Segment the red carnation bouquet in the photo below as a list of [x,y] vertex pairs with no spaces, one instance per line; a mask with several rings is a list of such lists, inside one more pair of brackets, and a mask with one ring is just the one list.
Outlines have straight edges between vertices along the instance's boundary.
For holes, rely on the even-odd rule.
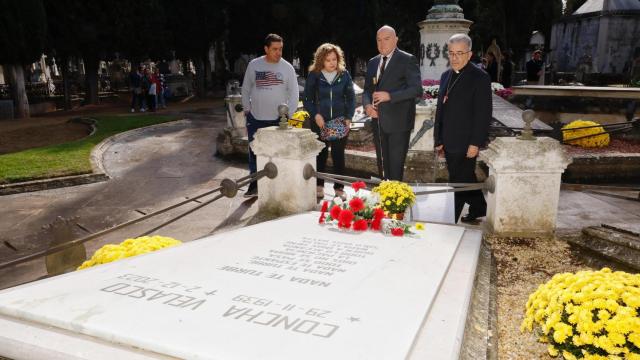
[[338,197],[335,198],[331,201],[324,201],[322,205],[319,224],[335,226],[343,230],[351,230],[357,232],[369,230],[379,231],[396,236],[402,236],[406,234],[411,234],[410,226],[400,221],[386,218],[384,210],[380,206],[378,194],[362,191],[367,188],[364,182],[360,181],[350,184],[356,194],[345,201]]

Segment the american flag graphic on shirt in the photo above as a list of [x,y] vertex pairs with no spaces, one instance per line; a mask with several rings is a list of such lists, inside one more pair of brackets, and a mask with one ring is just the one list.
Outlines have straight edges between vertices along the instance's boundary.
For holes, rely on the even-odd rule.
[[283,75],[279,72],[276,73],[271,71],[255,71],[255,82],[257,87],[263,87],[283,84]]

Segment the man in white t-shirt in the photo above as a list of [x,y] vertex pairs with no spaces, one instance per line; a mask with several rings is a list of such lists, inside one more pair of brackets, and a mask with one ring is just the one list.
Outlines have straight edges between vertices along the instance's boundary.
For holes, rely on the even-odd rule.
[[[265,55],[251,61],[246,70],[242,87],[242,102],[247,121],[247,130],[249,143],[253,142],[254,136],[258,129],[271,126],[277,126],[279,121],[277,107],[282,104],[287,104],[289,108],[289,119],[297,109],[299,93],[296,74],[292,65],[282,58],[283,40],[279,35],[269,34],[265,39],[264,47]],[[256,156],[249,147],[249,168],[251,175],[257,171]],[[245,197],[257,197],[257,181],[253,181],[246,192]]]

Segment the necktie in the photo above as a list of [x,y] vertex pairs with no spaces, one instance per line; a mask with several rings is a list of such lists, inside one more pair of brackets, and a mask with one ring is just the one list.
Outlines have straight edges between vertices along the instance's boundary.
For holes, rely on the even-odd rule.
[[383,56],[383,59],[382,64],[380,70],[379,79],[382,79],[385,69],[387,60],[388,59],[387,56]]

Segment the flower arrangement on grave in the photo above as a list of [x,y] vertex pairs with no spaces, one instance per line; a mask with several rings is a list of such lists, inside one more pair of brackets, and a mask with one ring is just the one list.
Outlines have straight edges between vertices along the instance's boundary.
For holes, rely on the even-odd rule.
[[492,82],[491,84],[491,88],[492,92],[497,93],[497,92],[505,89],[503,85],[497,82]]
[[422,86],[428,86],[439,85],[440,83],[440,81],[438,80],[429,79],[425,79],[423,80],[422,81]]
[[380,205],[383,210],[392,217],[402,220],[402,215],[405,211],[407,207],[411,206],[415,201],[416,197],[411,187],[407,184],[403,182],[392,180],[386,180],[381,182],[378,186],[372,189],[372,192],[377,193],[380,199]]
[[[386,216],[385,211],[381,208],[379,196],[373,192],[368,194],[362,191],[367,185],[363,182],[354,182],[351,185],[355,192],[353,196],[344,201],[338,196],[331,201],[324,201],[321,210],[321,214],[318,221],[320,225],[331,225],[343,230],[351,230],[356,232],[369,230],[378,231],[395,236],[403,236],[408,234],[412,234],[411,226],[406,224],[399,220],[391,219]],[[423,224],[417,223],[414,229],[419,230],[425,229]]]
[[423,93],[422,100],[437,99],[439,88],[440,81],[438,80],[424,79],[426,80],[422,80]]
[[640,360],[640,274],[631,274],[619,271],[613,272],[606,267],[598,271],[584,271],[558,274],[531,294],[526,305],[526,314],[521,326],[521,331],[536,331],[539,336],[539,341],[548,343],[548,353],[554,357],[561,355],[565,360],[582,359],[619,359]]
[[610,135],[605,132],[604,128],[594,121],[576,120],[562,127],[563,139],[566,142],[572,145],[576,145],[585,148],[605,147],[609,145],[610,139]]
[[439,92],[439,85],[435,85],[425,86],[423,84],[423,100],[433,99],[437,99]]
[[144,236],[136,238],[130,238],[125,240],[119,244],[108,244],[103,246],[95,252],[91,258],[83,263],[77,270],[88,268],[97,265],[103,264],[138,255],[181,244],[182,242],[173,238],[154,235],[156,236]]
[[305,121],[309,120],[310,118],[310,114],[306,111],[302,110],[298,110],[293,114],[292,118],[288,120],[289,125],[296,128],[302,128],[304,125]]
[[513,96],[513,92],[512,88],[503,88],[505,89],[497,90],[496,89],[495,94],[501,97],[506,100],[507,100]]

